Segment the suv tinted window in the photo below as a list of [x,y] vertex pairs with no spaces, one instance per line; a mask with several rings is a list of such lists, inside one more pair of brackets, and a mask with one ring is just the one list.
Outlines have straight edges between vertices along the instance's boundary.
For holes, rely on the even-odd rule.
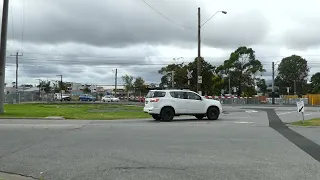
[[185,98],[185,92],[179,91],[173,91],[169,93],[171,94],[170,95],[174,98],[185,99],[184,96]]
[[166,95],[166,92],[162,91],[149,91],[147,95],[146,94],[146,98],[150,98],[163,97]]
[[201,97],[200,96],[196,94],[191,92],[187,92],[188,99],[197,100],[201,100]]

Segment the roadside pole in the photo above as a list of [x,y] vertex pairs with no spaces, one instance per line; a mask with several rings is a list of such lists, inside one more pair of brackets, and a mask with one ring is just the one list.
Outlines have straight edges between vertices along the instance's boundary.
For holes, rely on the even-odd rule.
[[304,124],[304,113],[305,111],[304,102],[302,98],[301,100],[297,102],[297,104],[298,112],[302,114],[302,124]]

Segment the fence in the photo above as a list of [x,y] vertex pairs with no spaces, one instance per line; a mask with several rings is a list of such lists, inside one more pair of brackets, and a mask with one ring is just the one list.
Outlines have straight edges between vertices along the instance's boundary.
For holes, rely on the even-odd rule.
[[49,94],[41,93],[41,94],[33,92],[20,92],[16,94],[6,94],[5,96],[5,100],[4,102],[8,104],[22,103],[35,102],[53,102],[54,100],[54,94]]
[[[56,101],[53,93],[46,94],[45,92],[40,94],[36,92],[21,92],[17,94],[9,94],[5,95],[5,103],[12,104],[18,103],[45,102],[52,102]],[[233,97],[213,96],[206,96],[206,98],[211,99],[219,100],[223,104],[272,104],[272,99],[264,96],[250,97]],[[294,96],[284,95],[279,98],[275,98],[275,104],[286,105],[296,105],[296,102],[302,100],[298,96]],[[320,94],[309,94],[303,96],[303,100],[305,104],[314,105],[320,105]],[[119,99],[139,102],[144,102],[144,96],[130,96],[128,100],[126,96]],[[71,96],[71,101],[79,101],[78,96]],[[100,100],[99,98],[96,100]]]

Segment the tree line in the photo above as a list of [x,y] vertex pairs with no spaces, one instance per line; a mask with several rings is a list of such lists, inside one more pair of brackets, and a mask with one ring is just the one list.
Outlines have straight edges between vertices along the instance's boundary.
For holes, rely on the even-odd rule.
[[[257,94],[256,86],[261,94],[266,95],[268,92],[268,87],[265,79],[262,78],[263,73],[266,72],[261,61],[256,58],[254,49],[242,46],[231,53],[228,59],[226,59],[220,66],[215,66],[206,61],[203,57],[200,58],[201,64],[201,72],[202,80],[201,89],[204,95],[220,95],[222,91],[225,94],[232,94],[240,96],[252,96]],[[320,73],[318,72],[312,76],[309,84],[307,79],[310,71],[307,60],[297,55],[293,55],[288,57],[283,58],[278,66],[275,70],[276,71],[275,86],[278,86],[278,94],[288,94],[287,89],[288,87],[290,91],[289,94],[297,94],[320,93]],[[186,87],[196,92],[197,86],[197,64],[198,58],[195,58],[193,62],[187,63],[174,63],[163,67],[157,72],[162,75],[160,82],[160,88],[181,88]],[[130,91],[137,90],[141,92],[146,92],[147,89],[141,76],[135,79],[131,76],[125,74],[122,78],[126,91]],[[192,77],[190,80],[190,86],[187,86],[188,82],[188,78],[187,76],[188,70],[192,71]]]

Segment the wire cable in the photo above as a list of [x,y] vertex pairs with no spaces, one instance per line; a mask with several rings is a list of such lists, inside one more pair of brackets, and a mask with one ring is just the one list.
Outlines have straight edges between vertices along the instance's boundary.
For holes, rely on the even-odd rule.
[[23,7],[22,12],[22,23],[21,38],[21,52],[23,52],[24,40],[24,35],[25,21],[25,8],[26,0],[23,0],[23,4],[22,9]]
[[147,2],[144,0],[141,1],[143,2],[149,7],[159,14],[161,16],[170,22],[186,30],[197,30],[195,29],[189,28],[182,25],[174,21],[168,17],[166,16],[162,13],[152,6]]

